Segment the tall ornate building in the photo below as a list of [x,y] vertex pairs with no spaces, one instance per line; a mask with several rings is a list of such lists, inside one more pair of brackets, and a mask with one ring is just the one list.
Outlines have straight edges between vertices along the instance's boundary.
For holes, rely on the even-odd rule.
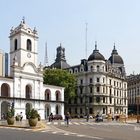
[[128,90],[128,113],[132,114],[133,112],[133,114],[137,114],[137,109],[138,109],[140,113],[140,74],[136,74],[138,75],[131,75],[127,76]]
[[62,115],[64,118],[64,89],[65,88],[51,85],[44,85],[43,82],[43,69],[42,64],[38,65],[38,44],[37,46],[38,40],[38,34],[36,28],[32,29],[26,25],[24,18],[23,20],[16,28],[12,28],[10,31],[10,37],[9,35],[10,41],[10,77],[0,77],[0,116],[7,113],[8,108],[12,105],[14,105],[15,110],[15,114],[22,112],[23,114],[23,119],[26,119],[26,114],[29,109],[33,108],[37,109],[42,119],[47,119],[47,118],[50,113]]
[[4,59],[4,54],[2,50],[0,50],[0,76],[3,76],[4,75],[3,70],[4,72],[3,65],[4,67],[3,63],[4,65],[3,57]]
[[125,69],[123,59],[119,55],[114,45],[111,55],[107,61],[102,54],[101,54],[97,48],[97,44],[95,44],[95,49],[94,49],[92,54],[89,56],[87,60],[85,59],[81,60],[81,64],[67,68],[69,72],[77,75],[77,83],[76,96],[74,99],[70,99],[68,104],[69,112],[74,116],[80,115],[81,116],[85,115],[88,111],[91,115],[95,114],[100,113],[105,115],[109,113],[114,114],[119,114],[123,113],[127,114],[128,110],[127,101],[127,86]]
[[[105,115],[110,113],[116,115],[123,113],[127,115],[128,110],[127,99],[127,86],[125,69],[123,59],[118,53],[114,45],[111,55],[107,61],[102,54],[101,54],[97,48],[97,44],[95,44],[95,48],[92,53],[87,60],[83,59],[79,65],[71,66],[68,65],[65,59],[65,55],[61,55],[65,53],[65,49],[63,52],[61,45],[57,49],[57,57],[55,63],[50,66],[53,68],[57,68],[66,69],[71,73],[76,75],[77,77],[77,81],[76,96],[74,99],[70,99],[67,105],[67,107],[72,116],[76,116],[78,115],[82,116],[88,113],[92,115],[94,114],[100,113]],[[61,63],[60,62],[64,59],[67,67],[62,67]]]

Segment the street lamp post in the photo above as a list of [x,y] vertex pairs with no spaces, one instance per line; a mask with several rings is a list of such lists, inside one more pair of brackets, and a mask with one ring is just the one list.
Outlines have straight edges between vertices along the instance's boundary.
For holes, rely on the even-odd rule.
[[86,120],[88,123],[89,119],[89,113],[88,100],[88,96],[86,94],[85,99],[85,106],[86,116]]
[[89,120],[89,109],[90,108],[86,107],[86,114],[87,114],[86,119],[87,123]]

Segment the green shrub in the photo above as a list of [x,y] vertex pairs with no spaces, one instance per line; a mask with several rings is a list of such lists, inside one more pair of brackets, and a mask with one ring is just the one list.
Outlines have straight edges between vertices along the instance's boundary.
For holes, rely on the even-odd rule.
[[33,119],[38,118],[38,114],[37,110],[33,109],[31,109],[28,113],[29,120],[30,118]]
[[12,107],[8,110],[7,114],[7,117],[10,118],[14,117],[14,115],[15,111],[13,107]]

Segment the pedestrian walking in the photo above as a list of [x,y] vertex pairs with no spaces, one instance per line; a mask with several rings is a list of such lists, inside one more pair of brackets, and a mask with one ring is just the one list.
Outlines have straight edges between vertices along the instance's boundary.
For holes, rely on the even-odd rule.
[[20,112],[20,121],[22,121],[23,117],[22,112]]
[[65,119],[67,127],[69,126],[70,113],[68,111],[66,115],[65,114]]
[[49,122],[52,122],[53,120],[53,113],[51,113],[49,117]]
[[114,117],[114,113],[112,113],[112,121],[114,121],[115,115]]
[[86,119],[87,123],[89,120],[89,114],[87,114]]

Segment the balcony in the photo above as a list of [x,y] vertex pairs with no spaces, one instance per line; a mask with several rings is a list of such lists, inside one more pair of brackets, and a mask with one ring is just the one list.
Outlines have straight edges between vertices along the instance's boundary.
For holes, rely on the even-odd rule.
[[104,96],[108,97],[109,95],[105,93],[98,92],[94,92],[94,94],[92,95],[97,96]]
[[102,106],[107,106],[111,104],[101,102],[97,103],[99,102],[92,102],[94,103],[89,103],[89,105]]

